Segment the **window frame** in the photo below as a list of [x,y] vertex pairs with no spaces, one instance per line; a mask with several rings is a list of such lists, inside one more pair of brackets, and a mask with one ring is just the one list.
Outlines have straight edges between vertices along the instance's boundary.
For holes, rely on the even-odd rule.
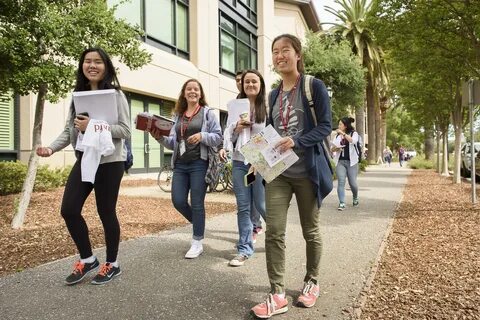
[[[234,77],[237,70],[239,70],[238,61],[239,43],[240,43],[248,47],[249,51],[249,64],[248,68],[258,68],[258,47],[257,24],[242,15],[231,5],[224,0],[220,0],[219,3],[219,48],[219,72],[230,77]],[[222,32],[234,38],[234,72],[223,67],[222,45],[221,47],[222,39]],[[224,19],[232,23],[234,27],[234,33],[222,27],[222,20]],[[247,43],[239,36],[240,32],[247,32],[250,38],[249,43]],[[244,5],[244,3],[238,0],[230,0],[235,5]],[[255,61],[253,61],[252,56],[253,52],[255,55]],[[243,0],[251,3],[250,0]]]
[[[148,30],[146,30],[146,20],[147,13],[146,4],[146,0],[140,0],[140,13],[139,11],[140,19],[140,27],[144,34],[141,38],[143,42],[152,46],[173,54],[189,61],[190,57],[190,7],[189,0],[170,0],[170,4],[174,3],[172,15],[173,21],[173,43],[168,43],[148,34]],[[186,18],[187,26],[186,24],[187,35],[186,42],[187,46],[186,50],[182,49],[178,47],[178,37],[177,14],[177,10],[178,6],[182,6],[186,8]]]

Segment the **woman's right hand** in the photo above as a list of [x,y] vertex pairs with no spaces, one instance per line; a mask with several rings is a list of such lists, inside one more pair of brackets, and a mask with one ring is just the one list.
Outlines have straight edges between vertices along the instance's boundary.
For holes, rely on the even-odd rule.
[[228,161],[227,160],[227,154],[226,150],[222,148],[223,149],[220,149],[218,153],[219,155],[220,160],[224,162]]
[[250,128],[252,124],[250,121],[244,120],[239,120],[237,123],[235,128],[234,131],[239,134],[242,130],[246,128]]
[[37,155],[41,157],[48,157],[52,155],[53,154],[53,150],[51,148],[47,147],[38,147],[36,150]]

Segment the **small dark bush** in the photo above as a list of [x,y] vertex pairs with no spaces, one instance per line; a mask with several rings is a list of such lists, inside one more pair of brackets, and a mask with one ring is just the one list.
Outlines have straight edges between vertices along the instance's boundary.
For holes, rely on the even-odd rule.
[[[27,172],[27,165],[18,161],[16,162],[0,162],[0,195],[4,195],[8,194],[21,192]],[[38,166],[34,189],[34,191],[45,191],[65,185],[69,173],[71,169],[71,165],[64,168],[56,169],[51,169],[46,165]]]

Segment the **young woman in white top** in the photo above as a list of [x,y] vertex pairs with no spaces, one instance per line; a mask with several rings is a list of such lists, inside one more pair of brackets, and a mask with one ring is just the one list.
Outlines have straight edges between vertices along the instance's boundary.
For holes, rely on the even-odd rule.
[[334,159],[336,166],[336,172],[338,183],[337,188],[337,192],[339,200],[338,210],[342,211],[346,208],[345,201],[345,186],[347,177],[353,196],[353,206],[359,206],[357,177],[358,171],[359,151],[357,148],[357,144],[359,137],[352,124],[355,120],[350,117],[343,117],[338,124],[337,135],[333,143],[333,151],[336,153]]

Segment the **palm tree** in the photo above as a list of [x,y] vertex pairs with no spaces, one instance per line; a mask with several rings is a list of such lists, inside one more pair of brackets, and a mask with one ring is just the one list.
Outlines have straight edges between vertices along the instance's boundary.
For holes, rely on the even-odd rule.
[[[379,110],[375,101],[377,93],[375,84],[382,81],[380,78],[387,74],[382,65],[382,58],[383,54],[381,49],[374,40],[372,32],[366,25],[367,15],[371,7],[371,3],[367,4],[367,0],[336,0],[334,1],[342,7],[339,11],[327,6],[325,7],[326,11],[332,14],[341,21],[338,23],[333,23],[334,26],[329,31],[347,39],[352,43],[352,51],[359,56],[366,71],[365,77],[367,82],[366,91],[368,142],[368,155],[367,159],[371,164],[377,159],[376,136],[376,116]],[[358,130],[362,129],[364,125],[358,126],[363,123],[364,115],[364,110],[363,106],[356,106],[356,121]],[[364,132],[359,131],[360,135],[364,136]]]

